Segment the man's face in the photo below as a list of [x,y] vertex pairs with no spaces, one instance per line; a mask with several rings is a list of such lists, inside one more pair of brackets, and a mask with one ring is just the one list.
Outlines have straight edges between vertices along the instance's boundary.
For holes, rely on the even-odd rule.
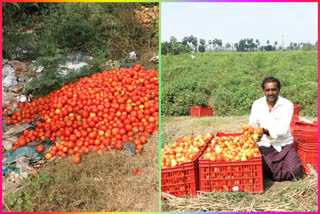
[[280,90],[277,86],[277,82],[269,82],[264,84],[264,93],[266,97],[269,102],[275,102],[277,100],[279,92],[280,92]]

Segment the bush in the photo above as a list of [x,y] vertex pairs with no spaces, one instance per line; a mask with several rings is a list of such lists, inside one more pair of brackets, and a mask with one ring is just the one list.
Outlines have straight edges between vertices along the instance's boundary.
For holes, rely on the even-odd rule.
[[[31,3],[4,3],[3,24],[3,56],[8,59],[12,56],[18,55],[20,60],[29,60],[31,56],[26,56],[22,54],[22,50],[27,50],[28,54],[32,54],[32,60],[36,57],[38,52],[45,52],[47,44],[52,45],[59,49],[65,53],[69,53],[75,51],[79,51],[92,56],[96,54],[104,54],[104,57],[112,56],[113,59],[119,59],[127,57],[129,52],[148,48],[158,46],[158,28],[156,23],[147,28],[140,24],[139,25],[134,9],[140,9],[142,5],[147,6],[154,6],[156,3]],[[23,34],[21,29],[31,28],[37,27],[38,30],[31,34]]]

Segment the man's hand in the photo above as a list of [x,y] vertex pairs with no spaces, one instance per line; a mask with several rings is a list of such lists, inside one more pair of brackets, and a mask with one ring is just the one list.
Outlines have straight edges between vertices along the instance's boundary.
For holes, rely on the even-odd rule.
[[264,128],[263,129],[263,134],[267,134],[265,135],[270,136],[269,131],[268,129]]

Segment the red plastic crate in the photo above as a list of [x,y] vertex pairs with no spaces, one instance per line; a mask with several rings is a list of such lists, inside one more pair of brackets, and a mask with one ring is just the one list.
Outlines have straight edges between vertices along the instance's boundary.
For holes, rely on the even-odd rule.
[[299,114],[299,112],[300,106],[296,104],[294,104],[294,110],[293,114],[294,116],[298,116]]
[[213,110],[212,108],[196,107],[192,107],[191,110],[191,117],[200,117],[209,116],[213,116]]
[[[215,162],[213,162],[210,160],[206,160],[202,159],[203,155],[199,158],[199,190],[204,192],[223,191],[248,191],[252,193],[263,193],[263,178],[262,161],[262,157],[255,157],[251,158],[246,161]],[[228,134],[222,133],[217,133],[217,137],[228,136],[238,136],[243,133],[232,133]]]
[[192,162],[181,164],[182,165],[176,167],[170,168],[161,169],[161,192],[165,192],[178,197],[186,195],[192,196],[196,196],[198,188],[198,169],[197,164],[198,166],[198,160]]
[[304,136],[300,138],[300,136],[296,136],[298,137],[294,138],[294,142],[298,145],[302,145],[303,146],[311,148],[310,147],[318,148],[318,141],[317,136],[312,136],[308,137]]
[[304,170],[306,174],[310,174],[310,171],[308,167],[307,166],[308,163],[312,165],[314,169],[318,172],[318,148],[317,146],[313,146],[302,144],[300,144],[295,141],[294,144],[295,150],[296,148],[297,153],[301,160]]
[[203,107],[192,107],[191,110],[191,117],[201,117],[201,108]]
[[192,162],[184,163],[178,166],[174,167],[161,169],[161,191],[168,193],[177,197],[181,197],[182,196],[187,195],[195,197],[199,188],[199,176],[198,167],[199,157],[203,154],[207,147],[209,142],[211,141],[214,136],[212,136],[206,143],[204,147],[199,153],[199,154]]

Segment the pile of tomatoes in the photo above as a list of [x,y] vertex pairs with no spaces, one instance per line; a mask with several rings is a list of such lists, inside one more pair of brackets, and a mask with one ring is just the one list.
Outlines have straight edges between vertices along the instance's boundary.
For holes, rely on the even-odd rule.
[[250,158],[255,157],[259,157],[261,156],[258,148],[256,144],[256,141],[263,132],[262,128],[257,128],[257,129],[247,125],[242,125],[242,129],[243,131],[242,135],[238,136],[232,136],[214,137],[211,141],[209,145],[204,154],[203,159],[208,159],[214,162],[231,161],[245,161]]
[[[13,150],[26,145],[30,142],[39,140],[43,141],[47,138],[56,143],[45,156],[48,160],[57,155],[64,158],[68,155],[75,155],[72,160],[76,163],[80,162],[81,154],[87,154],[91,151],[97,151],[99,152],[108,150],[109,146],[113,146],[120,151],[123,147],[123,143],[132,141],[135,146],[135,150],[137,153],[143,150],[143,146],[150,134],[158,132],[159,104],[158,88],[159,84],[157,71],[145,69],[138,64],[131,68],[124,68],[97,73],[89,77],[81,78],[78,82],[63,86],[60,90],[53,91],[48,96],[37,99],[30,103],[19,103],[19,107],[20,111],[15,112],[12,117],[7,117],[7,124],[18,124],[22,122],[31,121],[39,117],[43,121],[37,121],[35,130],[25,130],[14,145]],[[61,140],[56,142],[57,137]]]
[[175,167],[183,163],[192,161],[197,157],[198,157],[201,151],[205,146],[207,142],[211,137],[212,139],[212,134],[208,134],[203,136],[200,135],[196,137],[194,136],[190,136],[182,137],[178,139],[170,145],[167,145],[162,149],[161,154],[161,168]]

